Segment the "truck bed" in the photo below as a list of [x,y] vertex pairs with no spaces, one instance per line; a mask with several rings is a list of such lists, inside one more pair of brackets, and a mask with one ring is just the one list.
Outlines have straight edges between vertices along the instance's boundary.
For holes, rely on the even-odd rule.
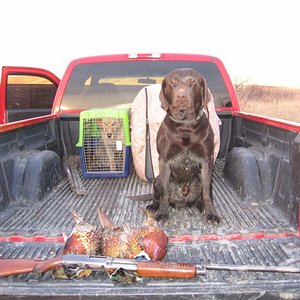
[[[216,160],[213,176],[213,193],[216,209],[221,218],[221,225],[215,226],[207,223],[203,215],[195,209],[178,210],[172,209],[169,222],[160,225],[167,233],[170,238],[167,255],[164,261],[187,262],[205,264],[287,266],[300,267],[300,254],[298,250],[300,246],[297,228],[291,224],[288,217],[270,201],[263,204],[256,202],[243,200],[224,174],[224,160]],[[137,177],[133,167],[129,177],[125,178],[83,178],[80,166],[77,171],[86,190],[86,195],[78,195],[72,190],[67,178],[50,194],[42,201],[18,205],[10,204],[0,214],[0,234],[2,241],[0,245],[0,258],[51,258],[57,255],[63,247],[62,233],[69,234],[75,224],[70,211],[74,210],[88,222],[98,226],[97,207],[101,208],[115,224],[130,224],[138,226],[145,222],[145,216],[141,209],[150,203],[146,201],[132,201],[128,196],[152,193],[152,183],[146,183]],[[83,297],[87,299],[103,298],[116,299],[123,297],[127,298],[160,299],[185,299],[189,295],[202,299],[220,298],[225,299],[242,299],[250,297],[257,297],[263,299],[299,299],[300,291],[300,273],[291,274],[287,273],[222,271],[207,270],[206,275],[190,279],[175,279],[143,278],[141,282],[125,285],[112,282],[104,272],[95,272],[88,278],[69,280],[53,279],[50,271],[40,277],[30,274],[0,278],[0,291],[1,299],[12,299],[17,296],[29,299],[41,299],[52,296],[56,299],[79,299]]]

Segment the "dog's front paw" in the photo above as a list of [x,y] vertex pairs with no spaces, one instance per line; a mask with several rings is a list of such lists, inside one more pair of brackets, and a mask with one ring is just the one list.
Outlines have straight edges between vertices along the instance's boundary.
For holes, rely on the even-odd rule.
[[202,201],[198,201],[196,204],[197,209],[201,212],[203,212],[205,208],[205,206],[203,202]]
[[155,215],[155,220],[165,222],[169,219],[169,214],[168,210],[160,209],[158,209]]
[[206,216],[208,222],[215,224],[219,224],[220,222],[220,218],[215,214],[211,214],[213,213],[209,214],[208,213],[207,218]]

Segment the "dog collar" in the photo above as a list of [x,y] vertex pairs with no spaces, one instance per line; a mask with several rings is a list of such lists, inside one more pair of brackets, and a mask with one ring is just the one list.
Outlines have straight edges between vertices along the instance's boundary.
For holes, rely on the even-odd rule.
[[204,110],[202,106],[202,110],[201,108],[198,115],[196,118],[197,119],[189,120],[179,120],[174,118],[170,115],[168,115],[171,120],[177,123],[185,124],[190,123],[195,121],[200,120],[201,116],[202,117]]

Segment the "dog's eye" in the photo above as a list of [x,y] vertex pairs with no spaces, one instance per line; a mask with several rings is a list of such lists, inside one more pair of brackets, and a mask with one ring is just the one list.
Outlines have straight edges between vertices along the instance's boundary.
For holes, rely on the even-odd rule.
[[172,85],[176,85],[177,81],[178,80],[173,79],[168,82]]
[[195,80],[193,79],[189,79],[188,82],[189,85],[193,85],[195,82]]

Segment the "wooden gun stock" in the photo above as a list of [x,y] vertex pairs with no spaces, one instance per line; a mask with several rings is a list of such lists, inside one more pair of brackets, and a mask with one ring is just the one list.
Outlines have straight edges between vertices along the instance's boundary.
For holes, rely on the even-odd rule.
[[196,265],[187,263],[180,263],[164,262],[158,261],[160,262],[150,261],[139,261],[137,264],[137,269],[136,271],[138,275],[145,277],[149,277],[180,278],[193,278],[198,274],[197,270]]
[[52,259],[43,260],[41,259],[22,259],[24,258],[16,259],[9,259],[11,258],[6,259],[0,258],[0,276],[5,276],[16,275],[33,272],[34,273],[40,275],[62,264],[62,257],[59,256]]

